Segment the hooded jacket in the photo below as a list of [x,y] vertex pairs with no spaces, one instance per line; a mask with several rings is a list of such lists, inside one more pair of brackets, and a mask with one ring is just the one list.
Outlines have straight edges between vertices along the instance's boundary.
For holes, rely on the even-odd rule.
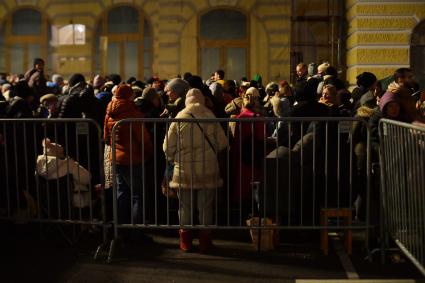
[[388,93],[392,93],[398,95],[399,102],[404,113],[403,121],[409,123],[410,123],[416,120],[425,121],[419,114],[416,108],[416,101],[414,97],[412,97],[412,90],[395,82],[392,82],[388,87],[386,92],[384,96]]
[[[194,189],[215,189],[221,187],[223,183],[220,174],[216,154],[227,147],[227,138],[222,128],[219,123],[201,123],[173,122],[170,126],[169,130],[163,144],[163,149],[169,162],[174,162],[174,167],[173,176],[169,185],[171,188]],[[202,103],[197,102],[193,103],[188,103],[190,96],[186,100],[186,108],[179,112],[176,118],[192,119],[203,118],[215,118],[214,114]],[[204,132],[201,131],[201,126]],[[207,141],[207,137],[210,142]]]
[[[152,145],[150,136],[146,126],[139,122],[121,124],[115,132],[116,150],[116,163],[120,165],[141,165],[146,160],[150,158],[152,153]],[[104,137],[106,143],[112,145],[112,129],[117,122],[123,119],[130,118],[143,118],[144,116],[139,110],[131,98],[131,88],[128,86],[119,86],[113,99],[108,105],[105,118],[104,127]],[[130,134],[130,126],[132,130],[131,137]]]
[[405,110],[401,102],[401,100],[398,94],[393,92],[386,92],[382,97],[380,101],[379,106],[380,110],[383,115],[383,117],[388,118],[385,112],[386,108],[387,105],[392,102],[397,102],[400,106],[400,111],[399,115],[395,120],[406,122],[407,118],[405,114]]

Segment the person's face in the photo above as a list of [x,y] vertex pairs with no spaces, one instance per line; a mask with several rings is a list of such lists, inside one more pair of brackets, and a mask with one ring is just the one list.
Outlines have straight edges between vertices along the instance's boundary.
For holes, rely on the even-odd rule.
[[373,93],[376,98],[378,98],[379,93],[382,91],[382,90],[378,83],[376,83],[376,85],[374,89],[373,88]]
[[377,88],[378,84],[378,81],[376,81],[372,84],[373,85],[369,87],[369,90],[373,91],[371,92],[374,93]]
[[43,103],[44,106],[48,109],[50,113],[55,113],[57,109],[57,104],[55,100],[51,100],[53,101],[48,101]]
[[160,82],[156,81],[154,82],[153,82],[152,86],[156,91],[157,89],[157,91],[161,89],[161,85]]
[[307,69],[302,67],[303,66],[297,66],[296,68],[296,72],[298,77],[302,77],[307,71]]
[[169,99],[171,102],[177,100],[178,96],[175,92],[171,91],[168,87],[166,90],[166,94],[169,98]]
[[400,85],[408,87],[413,87],[416,82],[415,79],[414,74],[411,72],[407,72],[404,77],[400,78],[398,82]]
[[334,96],[333,98],[328,88],[325,88],[322,93],[322,101],[326,103],[330,103],[334,104],[335,102]]
[[400,105],[396,102],[393,101],[393,102],[388,103],[386,106],[386,111],[385,109],[386,115],[390,118],[397,118],[399,116],[400,110]]
[[220,80],[219,74],[216,72],[214,74],[214,80],[216,81]]
[[35,69],[38,71],[40,71],[40,72],[44,70],[44,63],[40,63],[42,62],[38,63],[35,65]]

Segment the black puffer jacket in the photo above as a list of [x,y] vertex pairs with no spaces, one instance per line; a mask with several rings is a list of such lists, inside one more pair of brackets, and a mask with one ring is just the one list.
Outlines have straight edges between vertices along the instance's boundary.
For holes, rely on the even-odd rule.
[[33,118],[32,111],[30,105],[22,98],[18,96],[14,96],[16,97],[13,97],[8,106],[6,110],[6,117],[9,118]]
[[68,90],[65,94],[59,98],[58,105],[58,111],[57,118],[82,118],[82,106],[80,98],[80,94],[85,88],[85,84],[84,86],[82,82],[73,87]]
[[58,118],[89,118],[95,120],[102,128],[103,118],[105,114],[102,108],[98,99],[94,95],[94,91],[92,87],[84,82],[80,82],[68,90],[66,95],[62,96],[59,100],[58,110]]

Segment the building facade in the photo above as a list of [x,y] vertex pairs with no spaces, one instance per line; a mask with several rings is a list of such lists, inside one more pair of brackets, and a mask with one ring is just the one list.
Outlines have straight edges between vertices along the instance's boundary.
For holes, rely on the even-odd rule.
[[337,67],[341,74],[350,84],[354,84],[356,75],[366,70],[375,72],[379,78],[391,75],[396,68],[411,65],[419,76],[425,76],[425,23],[425,1],[335,0],[76,0],[72,1],[54,0],[0,0],[0,72],[13,73],[22,73],[31,66],[33,57],[46,58],[48,74],[58,73],[67,76],[77,71],[91,78],[95,74],[119,73],[124,79],[133,76],[144,79],[157,75],[161,78],[169,78],[188,72],[207,78],[214,70],[221,68],[225,70],[228,78],[239,79],[245,76],[250,78],[259,73],[265,81],[290,79],[295,65],[302,60],[306,63],[328,61]]

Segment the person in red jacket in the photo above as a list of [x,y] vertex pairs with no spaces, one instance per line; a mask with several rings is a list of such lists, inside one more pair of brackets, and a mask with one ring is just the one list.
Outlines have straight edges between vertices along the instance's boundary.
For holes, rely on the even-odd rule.
[[[118,223],[140,223],[141,217],[140,205],[143,192],[143,164],[152,156],[152,145],[148,130],[144,124],[140,122],[125,122],[119,126],[115,132],[115,153],[118,209]],[[116,90],[113,99],[108,105],[105,118],[104,129],[104,134],[105,142],[112,146],[112,129],[117,122],[123,119],[132,118],[142,118],[145,116],[138,109],[134,102],[134,95],[131,87],[127,85],[119,85]],[[131,205],[131,191],[133,198],[133,202]],[[113,151],[110,156],[112,157]]]

